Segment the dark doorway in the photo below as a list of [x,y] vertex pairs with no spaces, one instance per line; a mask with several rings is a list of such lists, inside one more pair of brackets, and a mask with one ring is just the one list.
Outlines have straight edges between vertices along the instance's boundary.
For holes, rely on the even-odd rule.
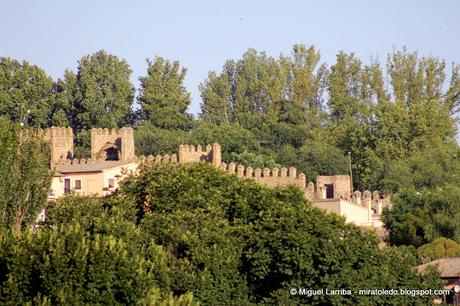
[[334,198],[334,185],[332,184],[325,184],[326,192],[326,197],[327,199],[331,199]]
[[69,194],[71,190],[71,180],[69,179],[64,179],[64,192],[65,194]]
[[119,150],[115,147],[110,147],[105,150],[106,154],[106,160],[109,161],[115,161],[119,160],[118,151]]

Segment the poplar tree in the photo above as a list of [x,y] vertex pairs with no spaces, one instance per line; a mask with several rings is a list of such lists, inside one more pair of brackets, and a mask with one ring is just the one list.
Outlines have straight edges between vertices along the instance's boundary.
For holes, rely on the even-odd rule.
[[18,124],[13,124],[0,118],[0,175],[3,179],[0,182],[0,224],[19,232],[24,228],[36,221],[37,216],[44,207],[46,202],[50,187],[52,175],[49,170],[49,160],[43,145],[34,132],[23,128],[21,129]]
[[294,45],[291,57],[282,55],[278,58],[271,57],[264,53],[251,49],[245,52],[239,61],[228,60],[225,64],[221,73],[210,72],[207,79],[200,86],[201,95],[203,100],[201,117],[206,121],[217,124],[228,123],[237,123],[249,129],[259,128],[266,124],[285,123],[295,125],[305,125],[316,128],[319,124],[319,116],[322,109],[322,94],[326,70],[325,66],[319,64],[320,58],[319,52],[313,47],[307,47],[303,45]]
[[185,130],[190,127],[192,118],[190,114],[186,113],[191,101],[190,94],[185,87],[183,83],[187,70],[180,66],[179,60],[171,62],[160,57],[156,57],[153,61],[147,59],[147,75],[139,78],[141,83],[139,91],[138,101],[141,106],[141,119],[151,122],[156,128]]

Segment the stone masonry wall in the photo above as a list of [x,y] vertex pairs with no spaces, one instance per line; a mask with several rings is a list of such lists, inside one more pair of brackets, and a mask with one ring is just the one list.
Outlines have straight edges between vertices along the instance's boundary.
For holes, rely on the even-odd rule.
[[194,145],[180,145],[178,155],[178,163],[200,162],[199,161],[209,162],[218,167],[221,163],[221,146],[216,143],[212,145],[209,144],[203,149],[201,145],[196,146]]
[[97,159],[99,153],[104,146],[108,143],[112,143],[116,145],[118,149],[119,153],[119,160],[126,161],[135,159],[134,136],[134,130],[130,127],[125,127],[118,130],[114,129],[100,128],[93,128],[91,131],[91,159]]
[[61,160],[72,159],[74,150],[74,136],[72,128],[58,127],[52,127],[45,130],[38,130],[39,137],[42,137],[45,142],[49,144],[50,152],[51,165],[54,165],[57,161]]

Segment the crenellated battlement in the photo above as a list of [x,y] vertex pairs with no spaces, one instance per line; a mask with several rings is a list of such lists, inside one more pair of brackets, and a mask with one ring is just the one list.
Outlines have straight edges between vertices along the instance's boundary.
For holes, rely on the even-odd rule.
[[125,127],[118,129],[118,130],[114,128],[110,129],[106,128],[93,128],[91,131],[91,133],[95,133],[96,135],[107,136],[119,136],[127,134],[133,134],[133,129],[130,127]]
[[299,187],[303,190],[307,187],[306,181],[306,177],[304,173],[297,175],[297,171],[295,167],[277,169],[279,168],[271,168],[273,169],[266,168],[262,169],[258,168],[246,167],[243,165],[237,165],[234,163],[225,164],[227,163],[221,163],[220,168],[225,171],[231,174],[235,174],[239,177],[246,178],[250,178],[270,187],[291,185],[295,185]]
[[182,144],[179,146],[178,157],[178,163],[201,162],[199,161],[209,162],[218,167],[221,163],[221,146],[215,142],[213,145],[208,144],[204,148],[200,145],[190,145]]
[[384,207],[390,205],[391,199],[390,195],[386,195],[381,196],[378,190],[371,192],[367,190],[363,192],[359,191],[355,191],[351,194],[347,194],[342,198],[356,205],[365,207],[369,208],[369,207],[373,209],[374,213],[380,215]]
[[[271,187],[294,185],[301,189],[306,199],[310,200],[314,206],[346,217],[347,221],[362,225],[381,226],[380,216],[384,207],[391,205],[391,198],[387,195],[381,196],[378,191],[352,191],[352,184],[350,175],[316,176],[316,182],[307,182],[305,173],[299,173],[295,167],[270,168],[255,168],[231,162],[227,164],[222,162],[222,148],[218,143],[203,145],[180,144],[177,154],[154,155],[136,157],[134,149],[134,130],[130,127],[125,127],[120,129],[96,128],[91,129],[91,159],[73,159],[73,145],[74,137],[72,128],[52,127],[45,130],[37,130],[36,134],[51,146],[51,167],[64,172],[68,175],[74,171],[94,171],[94,169],[105,169],[127,164],[132,162],[136,163],[133,168],[132,173],[137,176],[139,164],[160,164],[205,162],[210,163],[228,173],[241,178],[251,179],[266,186]],[[73,167],[65,167],[68,165],[82,165]]]
[[164,155],[160,155],[152,156],[154,155],[144,156],[140,156],[139,159],[139,163],[157,164],[161,164],[178,163],[178,156],[175,154],[170,155],[166,154]]
[[125,161],[135,159],[134,138],[134,130],[130,127],[124,127],[118,130],[105,128],[95,128],[91,129],[91,158],[102,160],[123,160]]
[[72,128],[68,127],[52,127],[44,130],[42,129],[37,129],[37,135],[42,138],[44,142],[48,143],[50,148],[50,162],[53,166],[58,160],[65,159],[69,159],[73,158],[74,140],[74,136]]

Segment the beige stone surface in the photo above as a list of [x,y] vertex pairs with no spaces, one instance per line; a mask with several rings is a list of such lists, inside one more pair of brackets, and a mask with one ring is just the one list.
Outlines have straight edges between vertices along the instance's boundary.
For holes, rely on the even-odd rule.
[[118,160],[126,161],[135,159],[134,132],[131,127],[125,127],[118,130],[114,129],[98,128],[93,128],[91,131],[91,159],[104,159],[104,149],[110,147],[115,147],[118,151]]

